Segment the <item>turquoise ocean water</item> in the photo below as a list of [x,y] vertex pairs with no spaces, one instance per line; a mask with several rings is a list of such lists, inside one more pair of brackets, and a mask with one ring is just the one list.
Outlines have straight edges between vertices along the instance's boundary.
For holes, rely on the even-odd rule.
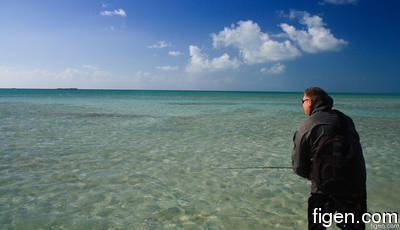
[[[299,123],[306,118],[301,105],[302,93],[212,92],[182,91],[122,91],[100,90],[14,90],[0,89],[0,229],[230,229],[306,229],[306,204],[309,193],[309,183],[286,169],[231,169],[236,167],[277,166],[289,166],[293,134]],[[353,118],[360,136],[367,164],[368,182],[368,204],[370,212],[385,211],[400,211],[400,95],[362,94],[333,94],[335,107]]]

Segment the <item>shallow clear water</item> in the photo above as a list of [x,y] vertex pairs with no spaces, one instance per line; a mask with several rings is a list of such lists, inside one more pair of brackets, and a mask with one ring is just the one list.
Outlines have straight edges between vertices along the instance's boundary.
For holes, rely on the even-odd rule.
[[[306,217],[306,204],[309,193],[309,183],[286,169],[223,169],[235,167],[273,166],[289,166],[293,133],[300,122],[306,118],[300,105],[301,93],[198,92],[178,91],[34,90],[3,90],[0,93],[0,229],[305,229],[307,224]],[[400,211],[400,155],[400,95],[334,94],[335,108],[339,109],[352,117],[359,132],[367,164],[368,182],[368,204],[370,212],[383,211]]]

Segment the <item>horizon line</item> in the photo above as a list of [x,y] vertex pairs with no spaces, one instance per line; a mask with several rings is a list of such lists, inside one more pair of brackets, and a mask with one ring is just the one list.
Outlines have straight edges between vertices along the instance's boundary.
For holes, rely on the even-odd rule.
[[[253,93],[302,93],[305,91],[275,90],[264,91],[260,90],[214,90],[192,89],[127,89],[109,88],[111,89],[103,88],[77,88],[73,87],[61,88],[15,88],[17,87],[4,88],[0,87],[0,90],[58,90],[63,91],[84,90],[88,91],[93,90],[126,91],[180,91],[203,92],[220,92]],[[328,91],[328,94],[400,94],[400,92],[365,92],[355,91],[351,92],[347,91]]]

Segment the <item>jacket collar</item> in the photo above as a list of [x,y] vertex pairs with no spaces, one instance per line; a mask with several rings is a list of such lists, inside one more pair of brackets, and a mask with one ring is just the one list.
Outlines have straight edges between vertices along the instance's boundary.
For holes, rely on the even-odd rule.
[[310,115],[311,115],[317,112],[324,111],[329,111],[332,109],[333,103],[333,99],[329,96],[325,97],[322,97],[318,99],[317,100],[312,102],[310,113]]

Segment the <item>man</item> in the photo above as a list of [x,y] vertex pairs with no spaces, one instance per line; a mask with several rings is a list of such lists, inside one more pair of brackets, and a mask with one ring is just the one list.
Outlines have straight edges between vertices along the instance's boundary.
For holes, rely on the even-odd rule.
[[[300,124],[293,137],[294,147],[292,154],[292,165],[295,173],[302,177],[311,180],[311,195],[308,201],[308,229],[326,229],[320,217],[323,213],[331,214],[336,213],[352,213],[355,217],[354,223],[350,223],[352,218],[349,218],[348,223],[336,223],[342,229],[355,229],[353,230],[365,229],[365,225],[361,220],[362,214],[366,212],[366,173],[364,160],[358,134],[355,129],[352,119],[337,110],[332,110],[333,100],[323,89],[316,87],[305,89],[302,101],[303,109],[308,118]],[[343,175],[341,181],[336,174],[330,178],[322,178],[322,171],[330,167],[334,169]],[[326,161],[322,156],[327,156],[334,160]],[[333,164],[326,167],[326,164]],[[342,162],[340,164],[334,161]],[[329,187],[327,181],[329,181]]]

